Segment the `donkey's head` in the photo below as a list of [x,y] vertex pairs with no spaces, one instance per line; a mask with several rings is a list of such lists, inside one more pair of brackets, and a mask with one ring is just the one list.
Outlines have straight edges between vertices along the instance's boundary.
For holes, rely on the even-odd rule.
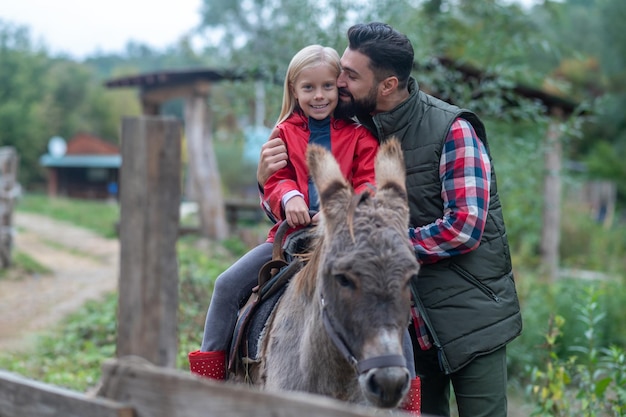
[[418,273],[419,267],[409,241],[407,232],[409,217],[405,184],[405,170],[400,146],[395,139],[383,144],[378,153],[376,164],[377,192],[373,195],[367,194],[355,195],[352,188],[342,175],[332,155],[322,148],[311,145],[308,154],[309,170],[319,191],[322,216],[322,245],[318,270],[317,291],[323,305],[323,312],[326,329],[338,348],[357,370],[359,383],[364,398],[374,406],[386,408],[396,407],[409,389],[409,375],[402,352],[402,338],[409,321],[410,309],[410,279]]

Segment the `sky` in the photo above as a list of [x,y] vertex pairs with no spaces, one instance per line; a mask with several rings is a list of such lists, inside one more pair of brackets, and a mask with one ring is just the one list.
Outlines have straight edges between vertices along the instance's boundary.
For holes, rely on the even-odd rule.
[[[176,43],[181,37],[199,24],[202,0],[172,0],[168,2],[149,0],[112,0],[100,1],[78,0],[1,0],[0,5],[0,19],[22,26],[27,26],[30,30],[32,40],[39,44],[43,44],[51,54],[65,54],[79,60],[98,52],[109,53],[123,53],[129,40],[144,44],[156,49],[163,49]],[[507,0],[531,5],[539,0]]]
[[175,43],[183,35],[199,25],[202,0],[174,0],[170,1],[124,0],[91,1],[87,0],[1,0],[0,5],[0,19],[17,25],[29,27],[32,41],[46,46],[47,50],[53,54],[67,54],[79,60],[97,52],[124,52],[127,42],[134,41],[151,46],[156,49],[162,49]]

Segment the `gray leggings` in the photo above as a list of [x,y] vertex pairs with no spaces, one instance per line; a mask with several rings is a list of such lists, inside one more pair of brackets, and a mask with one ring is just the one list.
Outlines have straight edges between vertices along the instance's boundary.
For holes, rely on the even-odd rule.
[[[265,242],[254,248],[243,256],[217,278],[206,318],[203,339],[201,347],[201,352],[218,351],[228,350],[230,344],[237,319],[237,315],[241,302],[248,298],[252,290],[258,284],[258,274],[262,266],[272,258],[272,252],[273,244]],[[412,342],[407,328],[403,340],[403,350],[411,378],[415,378],[415,367]]]
[[216,281],[206,318],[202,344],[200,350],[204,352],[213,351],[223,351],[228,349],[233,335],[240,303],[250,296],[252,289],[258,284],[258,274],[262,266],[272,258],[272,252],[273,244],[265,242],[254,248],[244,255],[219,276]]

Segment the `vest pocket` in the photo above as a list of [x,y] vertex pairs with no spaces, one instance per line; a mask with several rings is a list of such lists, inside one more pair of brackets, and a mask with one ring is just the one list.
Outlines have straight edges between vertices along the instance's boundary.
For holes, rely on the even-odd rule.
[[476,287],[484,293],[489,297],[496,302],[501,302],[500,297],[488,286],[483,283],[467,271],[456,264],[450,262],[450,268],[458,274],[464,279]]

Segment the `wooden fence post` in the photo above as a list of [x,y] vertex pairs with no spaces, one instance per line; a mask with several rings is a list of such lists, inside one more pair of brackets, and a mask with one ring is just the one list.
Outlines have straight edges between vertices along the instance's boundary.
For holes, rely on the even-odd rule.
[[181,192],[181,126],[179,121],[170,117],[144,117],[124,118],[122,122],[122,158],[120,190],[121,213],[120,220],[120,262],[117,349],[117,356],[138,355],[156,365],[175,368],[177,345],[178,274],[176,247],[179,224],[179,212]]
[[561,205],[561,168],[562,162],[561,125],[563,121],[563,115],[561,109],[553,109],[552,116],[545,141],[544,173],[544,200],[542,229],[541,250],[542,266],[548,281],[553,282],[558,279],[559,272],[559,257]]
[[11,265],[12,255],[11,255],[13,240],[13,229],[12,224],[13,212],[15,201],[20,192],[20,187],[17,181],[18,161],[18,157],[15,148],[11,147],[1,147],[0,150],[0,268],[7,268]]

